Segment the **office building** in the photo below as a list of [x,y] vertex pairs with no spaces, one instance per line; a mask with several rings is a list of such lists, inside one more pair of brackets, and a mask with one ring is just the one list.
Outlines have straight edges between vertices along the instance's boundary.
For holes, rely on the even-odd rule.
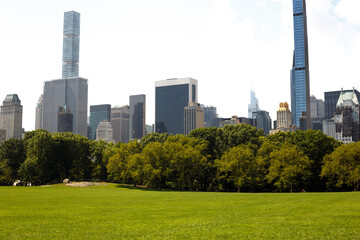
[[127,143],[129,140],[129,117],[130,113],[128,105],[124,105],[120,106],[115,106],[115,107],[111,109],[111,124],[113,131],[113,140],[116,142],[120,142]]
[[152,125],[146,125],[146,135],[154,132],[154,124]]
[[355,142],[360,140],[360,132],[359,109],[359,102],[354,89],[354,92],[341,92],[336,106],[336,110],[334,119],[336,127],[335,139],[342,142],[347,143]]
[[[330,119],[334,118],[335,113],[336,109],[336,105],[339,99],[341,91],[329,91],[331,92],[326,92],[324,93],[325,107],[325,119]],[[357,99],[360,99],[360,93],[355,89],[351,89],[353,90],[343,90],[343,93],[353,92],[354,91],[357,97]]]
[[275,128],[272,130],[270,130],[270,134],[273,134],[280,131],[284,132],[291,131],[289,132],[294,132],[299,129],[299,128],[293,125],[293,121],[292,114],[290,110],[287,102],[282,102],[279,104],[279,108],[277,112],[276,128]]
[[204,126],[204,112],[200,105],[200,104],[193,102],[189,102],[188,107],[187,105],[184,109],[184,135],[188,135],[192,130],[205,127]]
[[312,124],[312,129],[317,130],[322,130],[322,123],[325,118],[325,105],[324,101],[320,99],[316,99],[316,97],[312,95],[310,98],[310,102],[311,108],[310,106],[311,111],[311,115],[310,113]]
[[328,119],[323,121],[323,133],[327,135],[328,136],[335,138],[336,136],[336,125],[334,119],[334,118],[332,119]]
[[5,141],[6,141],[6,130],[4,129],[0,129],[0,144]]
[[105,120],[99,123],[97,128],[96,131],[96,139],[97,141],[102,140],[109,143],[113,142],[113,130],[110,122],[109,122]]
[[130,96],[129,117],[129,124],[130,136],[129,134],[130,139],[140,139],[145,136],[145,129],[146,103],[146,96],[142,94],[140,95],[134,95]]
[[256,124],[256,119],[251,118],[239,117],[236,115],[234,115],[230,118],[221,118],[220,122],[219,123],[219,127],[222,128],[227,125],[236,125],[240,124],[245,123],[251,126],[256,127],[257,123]]
[[306,115],[307,128],[311,129],[310,104],[310,91],[309,68],[308,45],[307,26],[306,5],[305,0],[293,0],[293,11],[294,33],[294,43],[293,64],[291,72],[291,110],[293,118],[293,122],[296,126],[300,127],[300,119],[304,111]]
[[63,47],[62,74],[62,78],[66,78],[79,77],[79,57],[80,25],[80,14],[74,11],[69,11],[64,13],[64,18],[63,41]]
[[55,80],[51,81],[46,81],[44,85],[44,95],[43,122],[43,129],[47,130],[52,133],[57,132],[58,124],[58,108],[64,105],[64,103],[69,106],[72,112],[73,116],[73,133],[81,135],[87,137],[87,111],[88,89],[88,80],[80,77],[74,77],[76,78],[71,78]]
[[96,130],[100,122],[103,121],[110,122],[111,120],[111,105],[107,104],[104,104],[100,105],[94,105],[90,106],[90,117],[89,119],[91,131],[91,136],[88,138],[93,140],[97,139],[96,132]]
[[256,125],[257,129],[263,129],[265,135],[268,135],[271,129],[271,125],[272,121],[268,111],[261,111],[254,112],[253,115],[255,117],[256,121]]
[[255,92],[251,90],[250,95],[250,104],[248,106],[248,118],[256,118],[255,113],[259,111],[260,111],[259,104],[258,105],[258,100],[255,96]]
[[8,94],[4,100],[0,112],[0,129],[6,130],[6,140],[13,138],[21,139],[22,137],[22,115],[23,107],[19,98],[17,94]]
[[200,105],[204,112],[204,127],[218,127],[219,125],[217,110],[218,109],[214,106],[210,106]]
[[42,93],[37,103],[36,108],[36,113],[35,126],[35,130],[40,129],[44,128],[43,127],[43,95]]
[[60,107],[59,106],[58,115],[58,132],[73,132],[73,115],[71,112],[70,108],[65,103],[64,106]]
[[166,132],[170,134],[184,134],[184,109],[188,104],[190,102],[198,102],[198,81],[194,79],[190,78],[185,78],[179,79],[176,78],[160,81],[155,82],[155,132],[162,133]]

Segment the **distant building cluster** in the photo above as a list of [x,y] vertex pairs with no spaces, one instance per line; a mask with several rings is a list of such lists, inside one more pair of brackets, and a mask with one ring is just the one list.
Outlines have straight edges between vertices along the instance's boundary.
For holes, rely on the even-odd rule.
[[[35,129],[45,129],[51,132],[71,132],[85,136],[93,140],[103,140],[109,142],[127,142],[133,139],[139,139],[152,132],[175,134],[189,134],[192,130],[207,127],[220,127],[245,123],[263,130],[265,135],[282,132],[311,129],[320,130],[329,136],[345,143],[355,142],[360,140],[359,104],[360,94],[356,89],[325,92],[322,100],[310,95],[309,64],[306,5],[305,0],[293,0],[294,44],[292,67],[290,73],[290,85],[291,103],[284,102],[280,103],[273,126],[269,112],[261,109],[255,92],[251,90],[247,117],[240,117],[236,115],[226,118],[219,117],[216,106],[209,106],[199,103],[198,96],[199,89],[197,80],[193,78],[173,78],[155,82],[155,121],[153,125],[146,125],[146,96],[142,94],[129,96],[129,104],[112,106],[108,104],[91,105],[88,115],[88,79],[79,76],[80,22],[80,14],[74,11],[64,12],[62,67],[62,78],[44,82],[43,92],[39,98],[36,109]],[[21,138],[24,131],[22,127],[22,107],[21,102],[17,94],[10,94],[5,97],[0,113],[0,143],[11,138]]]

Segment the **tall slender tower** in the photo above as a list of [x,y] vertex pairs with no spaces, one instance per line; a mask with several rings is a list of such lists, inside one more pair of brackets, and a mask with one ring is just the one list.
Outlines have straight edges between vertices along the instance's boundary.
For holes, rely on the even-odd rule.
[[310,91],[309,70],[308,47],[307,24],[306,9],[306,5],[305,0],[293,0],[293,10],[294,32],[294,47],[293,64],[291,72],[291,109],[293,116],[293,121],[295,125],[300,126],[300,118],[302,117],[302,113],[305,112],[307,122],[306,124],[308,129],[311,129],[310,104]]
[[64,13],[64,19],[63,42],[63,55],[62,78],[79,77],[79,55],[80,21],[80,13],[73,11],[69,11]]
[[250,104],[248,106],[248,118],[256,118],[255,112],[260,111],[259,104],[258,105],[258,100],[255,96],[255,92],[251,90]]

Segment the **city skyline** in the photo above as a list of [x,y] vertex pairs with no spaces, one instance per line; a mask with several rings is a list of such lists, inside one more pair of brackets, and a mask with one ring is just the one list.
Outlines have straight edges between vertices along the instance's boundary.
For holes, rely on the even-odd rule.
[[[234,114],[246,117],[250,89],[252,84],[263,110],[269,111],[272,119],[276,119],[276,111],[279,102],[290,101],[289,71],[293,51],[292,2],[279,0],[251,1],[174,1],[170,4],[165,4],[161,1],[146,2],[141,0],[139,5],[109,1],[106,7],[100,6],[93,1],[55,1],[51,4],[44,1],[24,2],[19,8],[19,3],[2,3],[0,25],[9,34],[1,40],[3,75],[5,85],[0,91],[3,96],[12,93],[18,93],[24,106],[23,123],[26,131],[34,129],[36,103],[42,91],[44,81],[59,78],[62,43],[61,33],[64,13],[71,10],[81,13],[82,19],[81,47],[80,56],[82,63],[79,75],[89,78],[89,106],[103,104],[117,105],[127,103],[129,95],[142,94],[147,95],[147,123],[152,124],[155,120],[155,94],[154,81],[171,78],[192,77],[200,81],[199,103],[216,106],[220,117],[229,117]],[[360,19],[354,10],[359,3],[350,0],[332,1],[307,1],[310,69],[311,73],[311,93],[319,99],[324,99],[324,92],[355,88],[359,89],[356,68],[360,61]],[[102,10],[108,14],[98,16]],[[104,87],[115,86],[110,89]]]

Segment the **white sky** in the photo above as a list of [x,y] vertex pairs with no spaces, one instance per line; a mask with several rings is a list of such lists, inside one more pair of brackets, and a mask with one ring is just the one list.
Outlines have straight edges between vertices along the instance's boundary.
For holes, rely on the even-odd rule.
[[[171,78],[193,77],[199,81],[199,103],[216,106],[220,117],[228,117],[232,115],[247,116],[247,106],[250,101],[251,85],[256,94],[261,109],[268,111],[274,121],[280,101],[290,101],[290,71],[292,64],[293,45],[292,0],[93,0],[0,0],[0,69],[1,75],[0,102],[4,99],[6,94],[17,93],[23,104],[23,127],[27,130],[33,130],[35,125],[35,106],[42,91],[44,81],[61,78],[63,17],[64,11],[75,10],[81,14],[80,66],[80,76],[89,79],[88,105],[107,104],[115,105],[128,104],[130,94],[147,94],[147,124],[154,124],[155,81]],[[324,91],[355,88],[359,89],[360,51],[360,0],[307,0],[310,73],[310,92],[322,100]]]

